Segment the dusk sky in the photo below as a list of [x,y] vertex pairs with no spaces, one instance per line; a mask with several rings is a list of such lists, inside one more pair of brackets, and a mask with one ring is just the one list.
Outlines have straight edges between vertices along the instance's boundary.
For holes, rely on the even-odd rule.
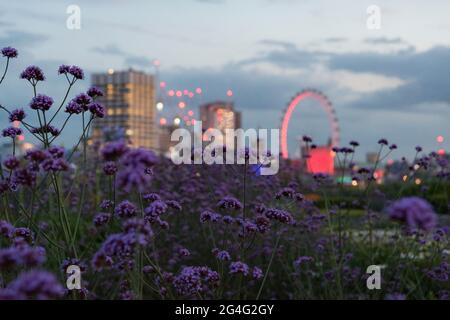
[[[86,71],[87,79],[79,83],[74,94],[86,89],[90,84],[89,73],[104,72],[109,68],[120,69],[133,68],[153,72],[152,60],[161,60],[159,76],[170,88],[181,89],[205,88],[203,101],[226,99],[226,90],[233,89],[235,107],[243,113],[244,128],[275,128],[280,126],[283,110],[295,93],[305,88],[315,88],[327,95],[335,107],[341,129],[341,142],[346,143],[354,139],[362,143],[360,159],[368,151],[375,149],[378,138],[384,137],[400,146],[394,158],[413,155],[415,145],[421,145],[428,151],[437,149],[436,135],[447,137],[442,147],[450,151],[450,0],[335,1],[313,0],[243,0],[89,1],[12,1],[0,0],[0,47],[12,46],[18,49],[20,56],[13,62],[7,79],[0,87],[0,103],[10,108],[26,106],[32,95],[26,81],[18,79],[19,72],[32,63],[42,67],[48,79],[40,88],[42,92],[54,96],[58,102],[65,92],[65,81],[56,74],[61,63],[80,65]],[[330,134],[325,113],[316,102],[307,102],[297,109],[290,123],[289,138],[291,152],[295,152],[295,138],[303,134],[309,134],[322,145]],[[381,30],[369,30],[366,26],[366,8],[373,3],[381,8]],[[81,30],[70,30],[66,27],[67,5],[76,4],[81,8]],[[70,146],[77,137],[70,133],[63,143]],[[6,126],[6,115],[0,114],[0,126]],[[75,133],[76,122],[68,129]]]

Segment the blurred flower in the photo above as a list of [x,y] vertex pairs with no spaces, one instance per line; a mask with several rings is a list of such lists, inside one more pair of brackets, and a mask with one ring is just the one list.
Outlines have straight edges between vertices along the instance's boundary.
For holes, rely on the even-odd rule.
[[192,296],[196,297],[197,294],[201,294],[205,293],[218,284],[219,280],[219,274],[215,271],[212,270],[207,267],[189,266],[182,269],[179,275],[175,276],[172,283],[174,287],[178,294],[185,296]]
[[102,156],[104,160],[109,161],[113,161],[117,160],[125,154],[129,149],[126,144],[122,141],[119,141],[115,142],[110,142],[106,144],[105,145],[101,151]]
[[411,229],[422,229],[426,231],[433,229],[437,223],[437,217],[431,205],[425,200],[421,198],[417,197],[406,197],[401,199],[394,202],[387,210],[388,214],[391,219],[403,222]]
[[71,114],[79,114],[83,112],[83,107],[78,104],[78,103],[73,100],[71,101],[70,101],[66,107],[65,112]]
[[18,121],[21,122],[26,116],[26,115],[23,109],[16,109],[11,112],[9,116],[9,121],[12,122]]
[[3,163],[6,168],[10,170],[13,170],[19,167],[20,163],[20,161],[14,156],[10,156],[6,158]]
[[252,277],[256,280],[258,280],[262,278],[263,276],[263,271],[258,267],[254,267],[252,271]]
[[16,58],[18,56],[18,52],[15,48],[11,47],[7,46],[9,47],[6,47],[2,48],[1,52],[4,57],[11,58]]
[[89,96],[92,98],[100,97],[103,96],[103,92],[99,89],[95,87],[92,87],[88,89],[87,94]]
[[44,81],[45,79],[44,73],[42,71],[39,67],[35,66],[29,66],[23,71],[22,72],[20,76],[21,79],[25,79],[29,81],[34,81],[35,83],[38,81]]
[[2,132],[3,137],[9,137],[14,139],[17,136],[22,134],[22,130],[20,128],[10,127],[5,129]]
[[148,184],[151,179],[151,176],[146,174],[146,170],[157,163],[157,158],[153,152],[142,148],[139,148],[130,150],[121,158],[120,162],[122,166],[121,170],[117,174],[117,186],[128,192],[135,188],[142,192]]
[[94,116],[99,118],[103,118],[105,115],[105,109],[101,104],[94,102],[89,105],[89,110],[92,114]]
[[217,205],[219,208],[226,209],[239,210],[243,208],[242,203],[241,205],[240,201],[233,197],[227,196],[220,200]]
[[237,262],[232,262],[230,265],[230,274],[239,274],[239,273],[245,276],[247,276],[248,275],[250,270],[249,269],[248,265],[240,261],[235,261]]
[[30,108],[34,110],[40,110],[45,111],[49,110],[53,103],[54,102],[52,98],[46,95],[40,94],[39,94],[35,97],[33,97],[30,103]]
[[5,288],[0,290],[0,299],[13,300],[23,300],[34,299],[39,300],[56,299],[62,297],[64,290],[53,274],[45,271],[32,270],[28,272],[20,274],[17,279],[12,282]]
[[120,217],[121,218],[129,218],[135,216],[137,212],[137,208],[134,204],[127,200],[126,200],[124,201],[123,201],[116,206],[115,211],[116,216]]

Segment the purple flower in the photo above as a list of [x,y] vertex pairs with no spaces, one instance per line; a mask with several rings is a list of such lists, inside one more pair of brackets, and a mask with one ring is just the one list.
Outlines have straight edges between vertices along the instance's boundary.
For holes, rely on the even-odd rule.
[[84,79],[84,74],[83,70],[79,67],[74,65],[70,67],[68,71],[75,79],[79,79],[80,80]]
[[356,147],[360,145],[359,144],[357,141],[350,141],[350,143],[349,143],[352,147]]
[[416,146],[415,149],[418,153],[422,151],[423,150],[421,146]]
[[0,235],[6,238],[12,238],[14,231],[15,228],[8,222],[4,220],[0,220]]
[[437,222],[437,217],[431,205],[425,200],[421,198],[417,197],[405,197],[393,203],[387,210],[388,214],[391,219],[403,222],[407,225],[409,229],[422,229],[428,231],[432,229],[436,226]]
[[220,215],[209,210],[205,210],[201,212],[200,217],[200,222],[203,223],[207,222],[208,221],[217,221],[220,216]]
[[184,248],[180,248],[178,252],[178,253],[181,257],[185,257],[190,256],[190,251],[188,249]]
[[296,267],[300,267],[302,264],[313,261],[313,258],[309,256],[302,256],[298,257],[294,262],[294,264]]
[[263,276],[263,272],[260,268],[255,266],[252,271],[252,275],[253,279],[258,280],[262,278]]
[[387,139],[383,138],[379,140],[378,143],[378,144],[383,145],[388,145],[388,143]]
[[36,170],[33,168],[26,167],[28,168],[19,168],[15,170],[12,179],[15,184],[19,185],[30,186],[30,187],[34,186],[37,178]]
[[53,171],[51,172],[66,171],[69,169],[69,165],[65,159],[61,158],[47,158],[47,159],[43,161],[41,165],[44,171],[48,172]]
[[277,192],[275,196],[276,199],[280,199],[283,197],[290,199],[293,199],[296,193],[295,190],[289,187],[286,187]]
[[105,210],[111,208],[113,206],[113,202],[110,200],[102,200],[102,201],[99,206],[100,206],[101,209]]
[[165,213],[167,209],[167,206],[163,201],[159,200],[155,200],[157,201],[152,202],[148,207],[144,209],[145,215],[148,218],[156,218]]
[[4,57],[11,58],[16,58],[18,55],[18,51],[14,48],[9,46],[7,47],[2,48],[1,52]]
[[65,153],[65,149],[63,147],[53,146],[55,147],[51,147],[45,152],[49,155],[48,156],[55,158],[60,158],[64,157]]
[[225,261],[229,261],[231,259],[230,255],[227,251],[223,250],[221,251],[217,251],[215,255],[218,260]]
[[118,217],[123,218],[129,218],[135,216],[137,212],[137,208],[134,204],[127,200],[125,200],[118,204],[115,209],[115,213]]
[[240,201],[233,197],[229,196],[227,196],[220,200],[217,205],[219,208],[226,209],[239,210],[243,208],[243,207]]
[[150,194],[145,194],[143,197],[143,199],[149,202],[152,202],[157,200],[161,200],[161,197],[156,193],[148,193]]
[[47,125],[49,124],[46,125],[39,128],[33,128],[31,131],[36,134],[42,134],[49,133],[53,136],[58,136],[60,133],[59,129],[51,125]]
[[61,270],[65,275],[69,266],[74,265],[79,267],[81,272],[85,272],[87,269],[87,265],[83,262],[81,260],[74,258],[70,258],[64,260],[61,265]]
[[34,247],[24,246],[26,247],[19,248],[20,252],[19,254],[22,261],[21,260],[22,265],[30,267],[35,267],[43,264],[46,260],[46,252],[44,248],[39,246],[35,247]]
[[32,270],[28,272],[20,274],[18,278],[13,281],[4,289],[0,289],[0,299],[28,300],[29,299],[43,300],[60,298],[63,296],[64,290],[53,274],[43,271]]
[[31,244],[34,240],[34,237],[32,231],[28,228],[22,227],[18,227],[20,228],[15,228],[14,235],[17,238],[21,238],[25,240],[29,243]]
[[259,232],[263,234],[267,232],[270,228],[271,223],[270,222],[270,221],[266,216],[262,215],[257,215],[255,219],[255,222]]
[[385,300],[406,300],[406,296],[404,294],[395,292],[396,293],[391,293],[386,295]]
[[92,98],[100,97],[104,95],[102,91],[99,89],[95,87],[92,87],[87,90],[87,95],[91,97]]
[[40,94],[38,94],[35,98],[34,96],[30,103],[30,108],[36,110],[40,110],[45,111],[49,110],[53,103],[54,102],[52,98],[46,95]]
[[227,224],[231,224],[235,221],[233,217],[226,215],[227,216],[223,216],[222,219],[223,223]]
[[45,77],[42,71],[39,67],[35,66],[29,66],[23,71],[22,72],[20,76],[21,79],[25,79],[29,81],[34,81],[34,83],[37,83],[39,81],[44,81],[45,79]]
[[195,296],[199,294],[207,293],[210,289],[217,286],[219,281],[219,274],[215,271],[212,270],[207,267],[192,266],[188,266],[183,268],[179,275],[174,277],[172,283],[177,293],[183,296]]
[[59,66],[58,70],[58,74],[65,74],[69,73],[70,67],[69,65],[64,65],[64,64],[60,66]]
[[310,136],[304,135],[302,138],[302,139],[305,143],[309,143],[312,142],[312,138]]
[[137,248],[141,246],[147,246],[153,236],[153,232],[149,224],[145,220],[132,218],[125,221],[122,226],[123,232],[110,235],[103,243],[98,251],[94,255],[92,261],[92,265],[95,270],[100,270],[113,267],[122,270],[130,270],[133,266],[133,260],[129,259],[135,254]]
[[442,261],[439,265],[429,270],[426,270],[426,275],[431,279],[441,282],[446,283],[449,281],[450,275],[450,265],[447,261]]
[[103,171],[106,175],[111,176],[109,175],[114,175],[118,170],[117,166],[115,162],[109,161],[110,162],[106,162],[103,167]]
[[12,170],[16,169],[20,165],[20,161],[14,156],[10,156],[6,158],[3,163],[4,165],[7,169]]
[[22,130],[20,128],[10,127],[5,129],[2,132],[3,137],[9,137],[14,139],[17,136],[22,134]]
[[126,153],[127,153],[129,149],[124,142],[120,141],[116,141],[118,142],[110,142],[106,144],[105,145],[101,151],[103,159],[107,161],[114,161],[120,158]]
[[105,115],[105,111],[104,107],[101,104],[94,102],[89,105],[89,110],[92,114],[94,116],[99,118],[103,118]]
[[100,227],[107,224],[110,220],[111,218],[111,214],[105,213],[99,213],[95,215],[94,218],[93,222],[96,227]]
[[25,155],[25,159],[38,163],[40,163],[47,158],[47,153],[41,150],[28,150],[26,154]]
[[230,274],[239,274],[239,273],[245,276],[247,276],[248,275],[250,270],[249,269],[248,265],[240,261],[235,261],[237,262],[232,262],[230,265]]
[[181,211],[182,209],[182,207],[178,201],[172,200],[167,200],[166,202],[167,206],[178,211]]
[[124,155],[120,161],[122,168],[117,175],[117,183],[119,188],[121,188],[127,192],[131,192],[131,189],[136,188],[140,191],[143,191],[148,184],[152,176],[146,174],[146,169],[151,167],[157,163],[157,158],[153,152],[146,149],[140,148],[130,150]]
[[84,93],[80,93],[75,97],[71,100],[75,102],[83,108],[83,111],[87,111],[89,109],[89,105],[93,102],[92,101],[91,97]]
[[78,104],[78,103],[73,100],[71,101],[70,101],[66,107],[65,112],[71,114],[79,114],[83,112],[84,111],[83,107]]
[[11,112],[9,116],[9,121],[12,122],[18,121],[21,122],[26,116],[26,115],[23,109],[16,109]]
[[273,220],[276,220],[283,223],[290,224],[295,221],[294,220],[292,216],[291,215],[291,214],[286,211],[278,209],[272,208],[267,208],[265,212],[266,217]]
[[394,150],[397,149],[397,145],[395,144],[391,144],[389,148],[390,150]]

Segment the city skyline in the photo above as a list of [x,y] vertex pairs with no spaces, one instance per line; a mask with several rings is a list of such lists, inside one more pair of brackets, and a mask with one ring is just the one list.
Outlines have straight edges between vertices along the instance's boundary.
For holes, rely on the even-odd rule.
[[[413,155],[415,145],[420,143],[427,151],[437,148],[436,136],[441,135],[447,138],[442,146],[449,150],[450,129],[446,123],[450,115],[450,97],[448,91],[450,59],[449,40],[441,35],[449,34],[450,26],[445,16],[450,6],[444,1],[435,0],[431,6],[420,2],[399,1],[394,4],[381,0],[378,4],[382,11],[382,27],[380,31],[368,30],[365,25],[367,1],[349,5],[347,10],[336,11],[337,4],[321,1],[252,1],[244,4],[233,1],[172,1],[164,3],[136,1],[124,3],[116,0],[112,8],[104,1],[96,2],[78,1],[81,11],[81,30],[67,30],[66,25],[68,1],[46,1],[40,6],[28,1],[10,5],[2,1],[0,43],[20,48],[22,59],[10,71],[17,75],[28,63],[42,66],[48,79],[42,87],[43,92],[59,97],[63,94],[63,83],[55,73],[60,63],[78,64],[86,70],[87,80],[80,83],[75,94],[90,86],[90,73],[131,67],[154,72],[152,61],[158,58],[161,63],[158,76],[174,89],[204,87],[204,102],[226,99],[226,90],[233,89],[233,102],[243,114],[243,127],[279,128],[283,111],[290,99],[304,88],[311,87],[323,91],[334,104],[342,131],[342,144],[354,139],[361,141],[361,157],[375,148],[377,139],[384,136],[400,146],[393,158]],[[305,103],[305,107],[296,111],[289,127],[289,142],[292,146],[299,135],[308,134],[317,139],[319,144],[325,143],[329,135],[325,116],[314,103]],[[23,93],[26,86],[13,76],[1,90],[2,103],[16,107],[25,107],[28,102]],[[76,137],[62,141],[69,146]],[[78,123],[73,123],[67,130],[74,131]],[[184,14],[172,14],[178,10]],[[3,126],[6,119],[0,119]]]

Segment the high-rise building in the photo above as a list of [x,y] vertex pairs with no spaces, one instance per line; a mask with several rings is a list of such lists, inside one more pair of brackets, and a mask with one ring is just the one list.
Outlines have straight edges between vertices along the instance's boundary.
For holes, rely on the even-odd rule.
[[157,128],[155,122],[155,96],[154,79],[153,75],[131,69],[127,71],[116,71],[110,70],[106,73],[93,74],[92,79],[92,84],[100,89],[104,92],[104,96],[99,99],[100,103],[104,104],[108,115],[103,119],[94,120],[92,137],[93,141],[103,143],[111,138],[111,131],[115,131],[120,132],[132,147],[144,147],[150,149],[157,149],[158,145],[158,139]]
[[[241,128],[241,113],[235,110],[232,102],[215,101],[215,102],[208,103],[200,106],[200,119],[202,122],[203,136],[203,140],[208,140],[208,136],[209,130],[214,129],[218,129],[224,134],[226,133],[225,129],[237,129]],[[222,142],[229,147],[233,146],[235,142],[234,139],[230,140],[229,141],[227,136],[227,140]]]
[[233,103],[227,102],[218,101],[216,102],[208,103],[200,106],[200,116],[204,130],[211,128],[219,129],[219,130],[223,131],[226,129],[236,129],[241,127],[241,113],[234,110],[234,106]]

